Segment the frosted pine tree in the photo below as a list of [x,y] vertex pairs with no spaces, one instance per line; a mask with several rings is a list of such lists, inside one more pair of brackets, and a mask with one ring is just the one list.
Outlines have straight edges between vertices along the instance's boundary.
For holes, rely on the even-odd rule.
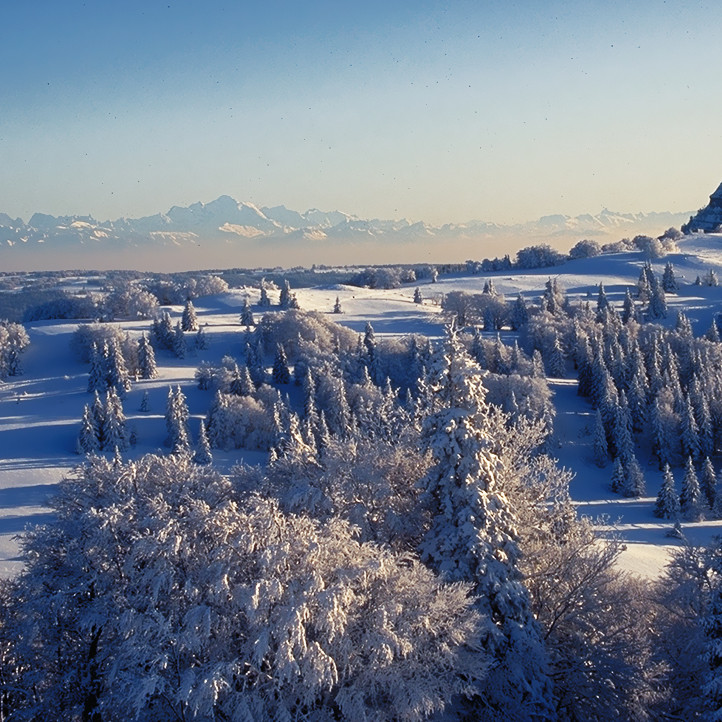
[[181,327],[183,331],[198,331],[198,323],[196,311],[192,302],[189,298],[185,304],[181,320]]
[[93,342],[90,355],[90,368],[87,389],[88,393],[92,393],[98,391],[105,391],[107,387],[106,381],[107,373],[107,363],[108,365],[107,352],[105,357],[96,343]]
[[665,465],[663,473],[663,480],[657,498],[654,510],[654,514],[659,518],[674,520],[679,519],[680,509],[680,505],[679,498],[676,492],[674,479],[671,471],[669,465]]
[[171,447],[171,454],[186,453],[190,450],[190,444],[188,426],[189,414],[185,396],[179,385],[175,389],[169,388],[165,419],[168,435],[166,441],[166,445]]
[[439,409],[427,419],[424,432],[425,442],[433,457],[433,465],[421,483],[432,518],[430,527],[421,544],[422,558],[451,581],[471,581],[478,599],[477,606],[487,620],[481,643],[499,661],[482,691],[480,716],[512,714],[530,719],[552,717],[552,688],[547,672],[546,654],[538,626],[531,612],[528,594],[517,567],[519,556],[515,518],[502,489],[498,488],[497,477],[502,462],[492,450],[492,439],[488,436],[489,410],[480,370],[467,354],[453,325],[447,328],[445,343],[432,372],[432,386]]
[[603,317],[604,313],[610,306],[604,287],[603,283],[601,281],[598,286],[597,307],[597,318],[600,319]]
[[112,450],[125,451],[128,447],[128,440],[126,428],[126,421],[121,400],[114,387],[112,387],[107,390],[104,413],[104,421],[102,431],[102,447],[107,450]]
[[529,312],[523,296],[519,293],[512,307],[511,322],[511,326],[513,330],[519,330],[528,323],[529,317]]
[[610,484],[612,491],[619,493],[624,489],[626,480],[624,467],[620,458],[616,457],[614,461],[613,469]]
[[180,322],[177,322],[174,331],[172,343],[172,350],[177,357],[182,359],[185,358],[186,346],[185,336],[181,326]]
[[265,284],[265,279],[261,279],[260,286],[260,291],[259,306],[263,308],[270,307],[271,304]]
[[193,457],[194,462],[201,465],[206,465],[212,463],[212,455],[208,435],[206,429],[205,423],[202,419],[200,422],[198,440],[196,451]]
[[722,722],[722,569],[720,565],[719,549],[715,549],[716,553],[710,555],[712,562],[709,576],[712,580],[709,602],[706,615],[703,620],[703,627],[705,639],[705,655],[708,666],[708,672],[706,682],[702,689],[708,712],[705,718],[713,722]]
[[687,458],[680,497],[680,505],[682,514],[685,519],[689,521],[699,521],[702,517],[702,501],[699,481],[692,458]]
[[79,454],[90,454],[95,453],[100,450],[99,431],[96,426],[90,406],[85,404],[81,423],[81,427],[77,441],[77,450]]
[[558,333],[555,333],[553,343],[549,352],[549,356],[547,360],[547,366],[550,376],[555,377],[564,377],[566,370],[566,361],[564,353]]
[[637,459],[636,454],[632,453],[626,460],[623,460],[625,477],[624,481],[624,485],[621,491],[625,497],[639,497],[644,495],[646,486],[643,471]]
[[416,287],[414,292],[414,296],[413,297],[414,303],[419,304],[423,303],[423,297],[422,295],[419,287]]
[[272,376],[274,383],[279,384],[288,384],[291,377],[284,348],[281,344],[277,344],[273,365]]
[[700,446],[699,431],[692,406],[689,397],[685,397],[682,404],[680,420],[680,435],[683,455],[691,458],[695,461],[699,459],[700,453]]
[[138,368],[141,379],[151,379],[157,377],[157,368],[154,350],[146,336],[143,333],[138,342]]
[[662,287],[666,293],[677,293],[678,287],[672,264],[667,261],[662,278]]
[[91,409],[93,424],[97,432],[100,448],[104,448],[104,441],[103,434],[105,423],[105,406],[97,390],[94,392],[94,400]]
[[628,287],[625,292],[625,297],[623,302],[621,319],[623,323],[627,324],[631,320],[635,319],[636,315],[636,310],[634,302]]
[[650,297],[647,311],[649,318],[654,320],[666,318],[667,314],[667,306],[664,289],[652,273],[650,283]]
[[247,327],[255,326],[255,320],[247,296],[244,299],[244,304],[241,311],[240,320],[240,324]]
[[126,392],[130,390],[131,384],[127,367],[119,342],[116,338],[112,338],[108,348],[108,359],[106,383],[108,387],[113,387],[121,398]]
[[150,411],[149,404],[149,394],[146,389],[143,394],[139,408],[139,411],[146,413]]
[[714,468],[710,459],[706,457],[703,463],[700,484],[702,496],[710,509],[714,509],[716,500],[716,488],[717,482]]
[[710,326],[704,335],[705,339],[714,343],[720,343],[720,336],[716,321],[714,319]]
[[608,462],[608,447],[605,428],[601,417],[601,413],[598,408],[595,413],[595,421],[593,435],[593,446],[594,460],[597,466],[601,468],[605,467]]
[[206,350],[209,346],[208,339],[203,326],[199,326],[199,327],[194,339],[194,343],[195,347],[199,350]]

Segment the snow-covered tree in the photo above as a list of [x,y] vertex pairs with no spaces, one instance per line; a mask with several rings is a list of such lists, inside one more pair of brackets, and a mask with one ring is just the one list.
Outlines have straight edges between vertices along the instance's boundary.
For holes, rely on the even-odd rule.
[[187,298],[183,311],[181,321],[181,327],[183,331],[198,331],[198,321],[195,308],[191,300]]
[[515,330],[519,330],[528,323],[529,317],[529,312],[524,298],[521,293],[519,293],[512,307],[511,318],[511,327]]
[[79,454],[89,454],[96,453],[100,448],[100,433],[96,425],[90,406],[85,404],[81,423],[81,427],[77,441],[77,450]]
[[255,325],[255,320],[247,296],[244,299],[244,303],[241,311],[240,318],[240,324],[244,326],[250,327]]
[[271,304],[266,286],[265,279],[261,279],[260,286],[260,296],[258,305],[262,308],[266,308],[271,306]]
[[323,525],[307,517],[285,514],[273,500],[256,497],[234,500],[231,483],[208,467],[194,464],[189,458],[148,456],[128,465],[95,459],[72,480],[64,482],[56,499],[57,522],[34,530],[24,541],[27,562],[16,584],[13,599],[14,650],[22,664],[16,686],[24,691],[19,712],[26,718],[103,719],[135,718],[147,720],[277,719],[314,720],[422,720],[437,712],[484,677],[489,656],[474,648],[481,619],[469,600],[469,585],[444,583],[407,553],[400,556],[379,545],[357,542],[352,526],[336,518]]
[[186,350],[187,347],[184,333],[182,328],[180,322],[177,322],[175,328],[173,337],[172,348],[173,351],[178,358],[185,358]]
[[285,351],[281,344],[277,344],[276,351],[273,364],[272,375],[274,383],[279,384],[288,384],[291,378]]
[[126,421],[121,400],[114,387],[110,387],[106,393],[106,397],[101,437],[102,439],[102,449],[111,450],[125,451],[128,447],[128,436],[126,428]]
[[198,464],[205,465],[212,463],[212,454],[206,428],[205,423],[202,419],[200,422],[197,446],[195,453],[193,456],[193,461]]
[[90,358],[90,365],[87,389],[88,393],[92,393],[98,391],[105,391],[107,387],[108,348],[107,343],[101,348],[94,342],[91,347]]
[[341,304],[340,299],[337,295],[333,308],[333,313],[335,314],[339,314],[343,313]]
[[680,510],[681,512],[679,498],[675,489],[675,482],[671,471],[669,465],[665,465],[663,472],[663,480],[657,498],[654,510],[654,515],[660,518],[675,520],[679,518]]
[[423,297],[421,293],[420,287],[416,287],[414,293],[413,299],[416,304],[421,304],[423,301]]
[[207,336],[205,330],[203,326],[200,325],[194,338],[194,343],[195,347],[199,350],[207,350],[209,345]]
[[157,366],[155,358],[155,354],[152,346],[146,336],[143,333],[138,341],[138,369],[140,377],[144,379],[150,379],[157,377]]
[[611,490],[618,493],[624,489],[626,480],[625,470],[622,461],[619,457],[615,457],[613,467],[610,483]]
[[702,508],[702,501],[699,481],[692,458],[687,458],[680,497],[680,505],[682,514],[687,521],[698,521],[703,517]]
[[5,320],[0,320],[0,379],[22,374],[21,361],[21,355],[30,344],[30,340],[25,328],[21,324]]
[[605,428],[602,419],[601,413],[598,408],[595,413],[595,422],[593,432],[593,446],[594,460],[597,466],[601,468],[605,467],[609,461],[608,452],[608,446]]
[[174,388],[169,386],[165,418],[166,427],[168,434],[165,444],[171,448],[172,453],[177,454],[187,453],[190,449],[190,441],[188,427],[189,413],[185,396],[182,391],[179,385]]
[[703,500],[704,500],[711,511],[715,508],[716,496],[716,476],[714,468],[710,459],[706,457],[702,465],[702,470],[700,482],[700,487]]
[[106,387],[115,389],[119,396],[123,397],[126,392],[130,390],[131,384],[127,367],[119,342],[114,336],[108,346],[107,366]]
[[516,714],[525,714],[528,718],[549,715],[551,708],[551,684],[547,674],[547,660],[539,629],[531,612],[528,595],[518,570],[519,552],[515,518],[502,489],[498,488],[497,476],[503,462],[494,452],[488,433],[488,406],[479,368],[466,353],[453,325],[447,328],[445,344],[433,371],[433,386],[438,410],[430,416],[426,425],[425,440],[435,462],[422,482],[431,517],[431,525],[421,545],[423,559],[450,580],[473,582],[478,606],[489,622],[480,642],[499,662],[484,689],[481,704],[491,707],[484,713],[503,715],[506,706],[515,696]]
[[662,288],[667,293],[676,293],[678,290],[678,286],[673,267],[671,263],[667,261],[662,278]]

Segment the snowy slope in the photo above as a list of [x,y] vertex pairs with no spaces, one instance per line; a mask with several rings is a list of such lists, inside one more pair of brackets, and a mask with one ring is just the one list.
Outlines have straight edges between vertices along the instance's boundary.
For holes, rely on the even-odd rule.
[[[19,567],[17,534],[27,525],[48,519],[47,499],[57,482],[81,459],[73,452],[83,407],[91,399],[86,392],[87,366],[73,357],[68,344],[76,323],[45,321],[26,325],[32,342],[24,358],[25,375],[0,382],[0,574],[10,574]],[[603,282],[611,301],[621,303],[626,288],[635,286],[644,258],[634,252],[573,261],[559,267],[511,275],[507,272],[482,275],[441,276],[436,284],[422,283],[391,290],[375,290],[339,285],[297,290],[300,308],[328,313],[329,317],[360,333],[369,320],[378,336],[419,333],[438,338],[444,329],[439,301],[444,293],[457,290],[480,293],[487,278],[493,277],[497,290],[512,298],[520,291],[532,300],[541,295],[547,278],[555,276],[572,299],[596,298],[597,283]],[[622,561],[628,569],[655,577],[664,564],[668,550],[677,543],[664,535],[670,526],[652,515],[653,501],[662,480],[655,464],[645,467],[648,496],[641,499],[624,499],[608,491],[611,469],[598,469],[592,462],[592,417],[589,402],[577,396],[573,378],[551,379],[557,413],[555,435],[557,456],[563,465],[576,472],[571,491],[581,514],[606,517],[608,523],[599,526],[602,533],[618,532],[628,545]],[[181,384],[188,399],[194,436],[209,404],[208,393],[197,390],[192,378],[201,359],[217,363],[224,354],[240,355],[244,329],[237,323],[245,297],[257,298],[256,289],[242,289],[196,301],[200,324],[205,324],[211,348],[179,360],[162,351],[158,355],[160,378],[134,383],[123,404],[131,427],[135,427],[139,441],[131,456],[161,449],[165,435],[164,415],[168,384]],[[698,335],[708,327],[714,313],[722,309],[722,287],[700,287],[689,284],[712,267],[722,275],[722,236],[712,235],[683,238],[678,252],[653,263],[658,274],[670,260],[682,285],[678,295],[667,296],[670,309],[668,323],[673,323],[674,307],[684,308]],[[722,532],[722,521],[707,521],[684,525],[686,536],[695,543]],[[241,459],[239,452],[215,452],[214,459],[224,469]],[[134,336],[148,329],[149,322],[122,322],[121,326]],[[150,413],[138,411],[145,390],[150,395]],[[414,288],[418,285],[425,300],[421,305],[413,302]],[[330,315],[337,296],[342,304],[343,315]],[[263,460],[262,453],[243,452],[248,460]],[[180,319],[181,307],[172,307],[173,321]]]

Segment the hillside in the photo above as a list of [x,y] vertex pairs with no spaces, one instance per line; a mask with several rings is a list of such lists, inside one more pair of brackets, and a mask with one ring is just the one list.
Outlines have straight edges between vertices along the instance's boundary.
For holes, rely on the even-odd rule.
[[[48,519],[46,501],[58,480],[80,461],[74,450],[84,403],[88,403],[86,366],[71,354],[69,342],[77,323],[64,321],[41,321],[27,324],[31,344],[23,361],[24,374],[0,383],[0,549],[2,574],[10,574],[19,565],[16,534],[27,525]],[[571,303],[595,298],[601,280],[612,303],[620,305],[626,289],[635,286],[644,260],[639,253],[624,253],[572,261],[555,268],[503,274],[441,276],[437,283],[414,284],[394,290],[374,290],[338,285],[297,290],[298,301],[303,310],[318,310],[359,334],[370,321],[378,337],[394,337],[414,333],[439,339],[445,321],[439,303],[442,296],[454,291],[478,293],[489,278],[508,299],[520,292],[531,302],[539,297],[550,274],[565,288]],[[550,379],[556,413],[553,454],[576,475],[570,489],[580,512],[594,517],[604,515],[628,545],[623,564],[640,573],[656,576],[664,563],[666,552],[675,542],[664,536],[670,524],[653,517],[651,508],[662,477],[655,464],[643,457],[648,492],[642,498],[628,499],[609,493],[610,468],[598,469],[592,462],[592,410],[588,401],[576,395],[576,383],[569,368],[567,377]],[[208,408],[209,396],[195,387],[193,376],[200,361],[218,364],[225,354],[239,355],[244,329],[237,323],[245,297],[258,293],[251,289],[237,289],[224,294],[197,299],[197,313],[210,341],[208,351],[193,351],[184,359],[173,358],[166,352],[159,352],[159,378],[135,382],[124,403],[129,423],[137,432],[138,444],[130,453],[133,457],[162,447],[165,435],[164,416],[168,384],[180,384],[188,397],[193,434]],[[658,274],[667,262],[672,262],[680,287],[678,294],[668,295],[669,313],[665,323],[672,325],[676,310],[685,310],[697,335],[704,332],[721,306],[722,287],[693,286],[696,277],[714,269],[722,273],[721,235],[689,236],[679,242],[679,251],[652,263]],[[700,543],[721,530],[719,520],[684,524],[686,536]],[[217,465],[227,469],[241,458],[262,462],[263,452],[214,452]],[[120,322],[119,327],[135,336],[148,330],[148,321]],[[150,413],[138,411],[144,392],[149,393]],[[329,314],[338,296],[344,314]],[[419,287],[425,300],[420,304],[413,302],[414,289]],[[175,323],[183,308],[169,307]],[[514,333],[504,330],[502,338],[512,342]]]

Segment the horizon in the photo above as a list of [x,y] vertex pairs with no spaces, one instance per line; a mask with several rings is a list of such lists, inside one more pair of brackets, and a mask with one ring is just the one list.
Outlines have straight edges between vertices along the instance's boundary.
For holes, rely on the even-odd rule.
[[509,226],[552,214],[579,216],[598,206],[620,213],[658,212],[643,209],[699,208],[720,182],[720,174],[709,160],[722,155],[722,141],[715,125],[722,102],[713,92],[720,53],[714,42],[704,42],[706,30],[722,18],[722,8],[649,0],[609,11],[609,5],[591,0],[570,6],[557,0],[541,7],[531,1],[439,4],[429,1],[343,5],[316,0],[302,6],[278,0],[261,6],[130,1],[121,6],[70,2],[19,4],[5,8],[7,34],[0,51],[0,71],[4,116],[0,125],[2,211],[27,220],[33,212],[111,219],[142,217],[224,194],[261,206],[340,209],[361,218],[422,220],[432,225],[481,219]]
[[251,206],[260,211],[282,208],[301,215],[311,212],[332,213],[337,212],[359,220],[372,220],[417,223],[423,223],[429,226],[438,227],[445,225],[462,225],[470,223],[487,223],[507,227],[531,224],[543,219],[561,216],[571,219],[587,216],[595,217],[607,213],[611,215],[646,215],[667,214],[680,215],[688,213],[694,213],[697,209],[676,210],[672,209],[661,209],[624,211],[603,206],[597,211],[583,210],[572,215],[565,213],[550,211],[533,218],[528,218],[512,223],[502,223],[493,218],[480,218],[448,219],[439,223],[433,223],[424,218],[401,216],[387,218],[379,216],[365,217],[344,208],[326,208],[317,204],[302,209],[293,207],[285,203],[277,203],[273,204],[253,202],[237,198],[227,192],[209,200],[197,200],[185,205],[175,203],[162,210],[158,209],[154,212],[141,216],[102,217],[92,211],[84,213],[67,212],[51,213],[41,209],[36,209],[26,216],[16,216],[0,207],[0,214],[5,214],[13,220],[20,220],[26,225],[30,225],[30,220],[34,215],[49,216],[56,218],[90,218],[99,223],[111,223],[123,220],[137,220],[158,215],[167,215],[175,208],[186,208],[196,205],[207,206],[223,198],[230,198],[239,205]]

